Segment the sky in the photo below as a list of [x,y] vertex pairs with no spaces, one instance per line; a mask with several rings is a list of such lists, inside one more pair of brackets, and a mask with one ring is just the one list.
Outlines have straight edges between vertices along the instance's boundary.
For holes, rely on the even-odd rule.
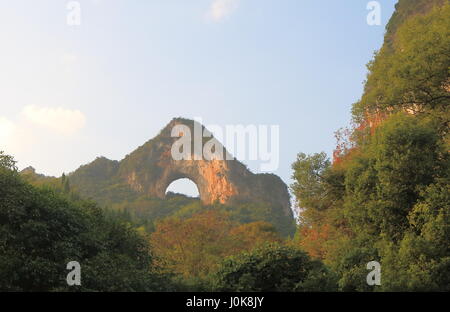
[[[118,161],[156,135],[173,117],[201,118],[205,125],[275,125],[279,126],[279,166],[275,171],[287,184],[291,183],[291,166],[299,152],[310,153],[326,151],[330,156],[335,145],[334,131],[349,125],[351,118],[351,105],[360,98],[367,72],[366,65],[381,46],[386,25],[394,9],[395,0],[380,0],[381,25],[368,25],[367,20],[369,1],[361,0],[91,0],[68,1],[39,0],[0,1],[0,41],[0,149],[15,157],[20,169],[32,166],[40,173],[55,176],[71,172],[101,155]],[[190,194],[196,192],[195,187],[184,182],[174,189]],[[260,172],[259,162],[243,160],[253,172]]]

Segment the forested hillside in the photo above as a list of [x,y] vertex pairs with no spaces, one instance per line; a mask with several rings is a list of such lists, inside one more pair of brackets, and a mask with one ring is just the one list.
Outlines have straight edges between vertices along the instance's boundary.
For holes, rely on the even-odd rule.
[[[17,171],[12,157],[0,154],[0,291],[154,291],[175,290],[168,277],[161,273],[156,264],[146,239],[132,227],[121,222],[106,218],[97,204],[70,196],[62,188],[35,187],[24,181]],[[76,261],[82,264],[83,274],[82,285],[74,288],[69,287],[66,281],[67,272],[66,265],[72,261]]]
[[[264,195],[264,200],[232,202],[204,202],[200,199],[172,193],[158,197],[149,192],[154,178],[160,176],[161,167],[155,166],[149,174],[146,167],[162,160],[158,148],[167,146],[156,140],[143,145],[121,163],[101,157],[71,174],[53,177],[38,174],[31,168],[18,172],[14,158],[0,151],[0,291],[332,291],[450,291],[450,138],[449,134],[450,74],[450,3],[439,0],[400,0],[388,25],[384,44],[369,63],[364,92],[352,110],[352,125],[336,132],[337,146],[331,158],[323,152],[309,155],[300,152],[292,166],[292,192],[299,218],[296,224],[277,202],[284,201],[285,184],[275,175],[253,175],[241,164],[235,164],[245,178],[232,186],[257,180],[256,187],[246,189],[242,194],[250,198],[249,189]],[[77,260],[82,266],[82,286],[67,286],[67,264]],[[381,265],[381,284],[372,286],[367,283],[367,264],[374,261]],[[211,181],[223,182],[221,171],[210,170]]]
[[361,100],[353,105],[354,126],[338,133],[338,144],[332,161],[323,153],[311,155],[300,154],[293,166],[295,182],[292,187],[302,211],[300,227],[296,237],[297,243],[313,257],[321,260],[339,275],[339,289],[364,291],[372,288],[366,284],[364,277],[367,273],[364,264],[374,260],[381,263],[383,280],[379,290],[394,291],[402,290],[415,291],[437,290],[450,291],[450,165],[449,161],[450,47],[450,5],[439,6],[442,1],[406,1],[398,2],[397,10],[388,26],[385,44],[368,65],[369,72]]
[[[194,161],[174,161],[171,156],[171,148],[178,138],[172,136],[172,130],[179,125],[189,128],[193,134],[196,126],[204,131],[209,131],[202,125],[192,120],[181,118],[174,118],[153,138],[149,140],[119,161],[110,160],[104,157],[98,157],[89,164],[83,165],[73,172],[58,178],[53,178],[38,174],[31,168],[24,169],[21,174],[30,182],[36,185],[50,184],[54,186],[62,185],[66,189],[87,199],[91,199],[103,207],[108,214],[144,227],[148,232],[152,232],[157,222],[169,216],[188,216],[196,212],[211,210],[218,210],[229,213],[232,219],[241,223],[263,221],[272,223],[280,234],[286,237],[291,236],[295,233],[295,222],[291,208],[288,186],[275,174],[254,174],[242,163],[234,158],[219,161],[202,159]],[[184,196],[166,194],[167,188],[172,182],[182,178],[190,179],[196,185],[199,192],[199,198],[188,198]],[[203,137],[203,146],[210,138]],[[228,153],[223,145],[224,155]]]

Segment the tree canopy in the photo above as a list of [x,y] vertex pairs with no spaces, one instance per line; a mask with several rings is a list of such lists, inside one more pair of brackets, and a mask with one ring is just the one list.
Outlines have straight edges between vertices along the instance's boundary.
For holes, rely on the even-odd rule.
[[[167,281],[163,282],[163,276],[155,269],[146,239],[130,226],[109,220],[104,217],[100,208],[94,203],[82,200],[74,201],[63,194],[49,188],[37,188],[24,181],[17,172],[11,169],[13,163],[12,158],[2,156],[2,165],[0,171],[0,290],[5,291],[134,291],[153,291],[167,289],[171,287]],[[82,272],[82,285],[69,287],[66,282],[67,271],[66,266],[70,261],[79,261]]]

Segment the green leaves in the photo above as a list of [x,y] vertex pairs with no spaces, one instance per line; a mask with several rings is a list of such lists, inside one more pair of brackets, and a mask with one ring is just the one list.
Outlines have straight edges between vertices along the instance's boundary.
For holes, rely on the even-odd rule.
[[284,291],[328,291],[333,290],[334,282],[333,277],[320,262],[311,260],[307,254],[300,250],[295,248],[276,244],[268,244],[249,253],[244,253],[225,259],[218,271],[214,276],[213,283],[215,289],[221,291],[261,291],[265,292]]
[[[362,144],[358,145],[338,164],[327,164],[323,154],[308,156],[301,154],[294,165],[295,193],[299,202],[303,203],[302,222],[298,237],[301,246],[313,255],[317,255],[339,275],[339,288],[344,291],[397,290],[448,290],[450,274],[450,199],[449,176],[450,160],[445,141],[439,131],[439,120],[432,116],[415,116],[400,112],[386,118]],[[371,260],[381,261],[383,273],[382,285],[374,289],[367,285],[365,264]],[[330,182],[332,176],[341,176],[344,189],[339,198],[339,192],[333,192],[334,183]]]
[[10,170],[17,171],[16,162],[17,161],[14,161],[13,157],[5,154],[4,153],[3,151],[0,151],[0,168],[2,168]]
[[325,153],[321,153],[312,155],[313,156],[308,156],[303,153],[298,153],[296,162],[292,165],[294,182],[291,187],[292,190],[296,195],[299,207],[313,207],[314,209],[321,210],[326,208],[323,198],[326,194],[324,187],[324,173],[330,166],[330,161]]
[[360,122],[379,112],[406,111],[416,114],[433,113],[442,120],[443,124],[450,122],[447,108],[450,102],[449,84],[450,80],[449,72],[450,64],[450,4],[442,7],[437,7],[428,14],[413,16],[402,24],[397,31],[392,46],[386,45],[377,53],[374,59],[368,66],[369,72],[364,93],[360,101],[353,106],[354,119]]
[[[90,202],[69,200],[64,194],[47,189],[38,189],[24,182],[14,171],[0,170],[0,290],[5,291],[93,291],[143,291],[168,289],[162,286],[161,275],[155,270],[146,240],[133,229],[120,223],[106,220],[98,207]],[[79,261],[82,268],[82,286],[68,287],[66,281],[66,264],[70,261]]]

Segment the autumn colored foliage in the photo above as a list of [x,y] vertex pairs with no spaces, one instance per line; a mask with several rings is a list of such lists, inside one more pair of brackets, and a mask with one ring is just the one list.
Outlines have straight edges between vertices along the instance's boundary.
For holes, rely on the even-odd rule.
[[187,278],[204,278],[215,269],[220,261],[226,257],[246,250],[250,250],[266,242],[277,242],[281,240],[273,226],[265,222],[257,222],[241,225],[232,221],[227,213],[210,210],[196,214],[189,218],[183,219],[174,217],[165,219],[157,224],[155,232],[151,234],[150,241],[155,255],[158,259],[160,266],[180,274]]

